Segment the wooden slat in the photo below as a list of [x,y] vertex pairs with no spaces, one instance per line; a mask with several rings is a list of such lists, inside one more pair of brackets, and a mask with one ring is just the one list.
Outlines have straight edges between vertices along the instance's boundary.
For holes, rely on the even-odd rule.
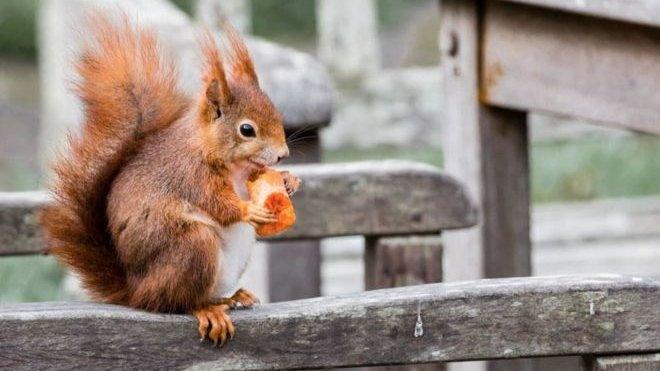
[[[409,286],[430,283],[437,283],[442,281],[442,246],[440,236],[380,237],[374,236],[366,239],[366,248],[364,254],[365,288],[369,290]],[[437,362],[420,365],[408,366],[385,366],[369,368],[369,371],[446,371],[446,364]]]
[[370,290],[395,287],[402,287],[430,283],[437,283],[442,281],[442,241],[440,236],[411,236],[409,237],[372,237],[367,239],[365,255],[365,289]]
[[[382,161],[339,164],[289,166],[290,170],[301,177],[303,184],[302,189],[293,197],[298,219],[295,227],[273,240],[316,238],[343,235],[362,235],[415,234],[436,233],[444,229],[468,227],[476,223],[476,216],[472,205],[461,185],[432,166],[404,161]],[[39,208],[47,200],[42,192],[0,193],[0,255],[39,253],[42,247],[35,216]]]
[[660,353],[654,353],[652,354],[624,355],[620,356],[614,356],[598,357],[590,361],[590,365],[589,371],[660,371]]
[[[443,144],[446,170],[466,184],[471,196],[475,199],[480,216],[480,224],[474,229],[445,233],[445,279],[450,281],[488,277],[524,276],[531,274],[531,260],[529,228],[529,182],[527,116],[526,112],[485,106],[479,99],[480,69],[482,50],[483,8],[485,1],[445,0],[441,2],[441,68],[443,72],[443,96],[442,109],[446,131]],[[502,364],[489,363],[487,370],[528,371],[534,368],[528,359]],[[469,369],[462,365],[452,366],[451,371]]]
[[[88,303],[57,303],[11,304],[0,307],[0,368],[137,369],[171,369],[192,366],[220,369],[308,368],[468,360],[475,359],[578,354],[622,353],[657,351],[660,347],[660,282],[647,279],[602,275],[488,280],[449,284],[434,284],[373,291],[346,296],[313,299],[266,305],[250,311],[237,311],[232,314],[237,330],[235,338],[224,348],[219,350],[198,341],[197,326],[191,316],[150,314],[107,305]],[[424,330],[423,336],[413,337],[419,306]]]
[[653,26],[660,27],[660,3],[656,0],[505,0],[508,1],[526,4],[593,16]]
[[447,277],[451,280],[528,275],[530,271],[529,206],[529,177],[527,147],[526,113],[489,107],[480,104],[478,97],[478,58],[480,54],[477,32],[480,28],[479,11],[475,1],[448,0],[441,2],[441,32],[443,83],[445,92],[443,105],[444,121],[447,128],[443,145],[447,172],[463,182],[476,202],[482,220],[478,227],[464,231],[447,233]]
[[487,2],[483,32],[482,75],[480,93],[482,101],[494,105],[524,110],[539,110],[602,122],[614,127],[651,133],[660,134],[660,65],[660,29],[594,18],[506,2]]

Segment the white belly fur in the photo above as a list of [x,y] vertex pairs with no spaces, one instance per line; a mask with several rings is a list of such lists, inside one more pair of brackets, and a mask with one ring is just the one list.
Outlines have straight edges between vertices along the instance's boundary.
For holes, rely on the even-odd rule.
[[220,234],[222,241],[219,249],[218,258],[218,262],[219,274],[215,292],[218,297],[230,297],[238,288],[238,283],[249,261],[256,239],[255,229],[249,223],[235,223],[237,224],[222,228]]

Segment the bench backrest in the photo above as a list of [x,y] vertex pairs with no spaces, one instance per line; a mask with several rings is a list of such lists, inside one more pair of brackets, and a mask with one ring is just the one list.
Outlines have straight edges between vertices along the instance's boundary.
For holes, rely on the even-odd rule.
[[[302,188],[293,198],[297,214],[297,222],[294,228],[271,240],[307,239],[346,235],[364,235],[371,236],[437,234],[442,230],[468,227],[476,223],[476,214],[472,205],[461,185],[432,166],[404,161],[383,161],[345,164],[322,164],[290,166],[289,169],[302,178]],[[43,248],[37,220],[37,212],[49,199],[43,191],[0,193],[0,255],[41,253]]]

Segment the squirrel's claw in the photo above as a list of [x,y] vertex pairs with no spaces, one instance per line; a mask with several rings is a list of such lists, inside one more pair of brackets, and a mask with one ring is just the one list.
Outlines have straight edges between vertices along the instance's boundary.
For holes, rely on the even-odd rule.
[[288,171],[281,171],[280,174],[282,175],[285,187],[287,192],[289,196],[293,195],[299,188],[301,184],[301,182],[299,178]]
[[215,347],[219,344],[220,348],[226,343],[227,339],[233,338],[235,330],[227,311],[229,307],[223,304],[224,305],[210,305],[201,309],[197,310],[192,313],[197,319],[199,323],[198,329],[202,342],[206,337],[213,342]]
[[260,304],[260,301],[256,295],[246,289],[240,288],[230,299],[235,302],[240,304],[242,308],[248,309],[252,308],[255,304]]

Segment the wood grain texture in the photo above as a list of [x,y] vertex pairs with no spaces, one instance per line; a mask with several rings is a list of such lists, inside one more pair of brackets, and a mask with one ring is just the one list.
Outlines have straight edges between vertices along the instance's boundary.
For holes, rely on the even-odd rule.
[[442,281],[442,247],[441,236],[432,236],[388,237],[381,238],[373,237],[367,239],[365,262],[365,289],[370,290],[395,287],[402,287],[430,283],[437,283]]
[[48,201],[48,197],[45,192],[38,191],[36,192],[0,192],[0,256],[11,254],[38,254],[42,252],[42,239],[39,227],[37,214],[40,207]]
[[[445,74],[443,110],[448,128],[443,145],[447,172],[464,182],[470,194],[476,201],[481,218],[478,228],[446,234],[447,252],[447,279],[456,280],[484,277],[498,277],[528,275],[530,270],[528,142],[526,113],[484,106],[479,100],[479,47],[480,11],[475,1],[448,0],[442,2],[441,21],[442,69]],[[471,246],[468,252],[453,246]]]
[[[430,283],[437,283],[442,281],[442,245],[440,235],[433,236],[385,237],[372,236],[366,239],[365,254],[365,286],[366,290],[409,286]],[[397,366],[385,366],[370,368],[371,371],[445,371],[447,366],[443,363],[430,363],[424,364]]]
[[660,371],[660,353],[654,353],[652,354],[626,355],[622,356],[617,356],[597,357],[591,360],[589,371]]
[[495,1],[486,3],[483,37],[483,55],[480,97],[486,103],[515,109],[545,111],[567,116],[587,119],[618,128],[660,134],[660,64],[660,28],[656,28],[595,18],[512,3]]
[[[468,227],[477,222],[473,206],[461,185],[432,166],[406,161],[380,161],[340,164],[293,165],[286,167],[303,180],[302,188],[293,198],[298,223],[292,229],[270,240],[305,239],[344,235],[399,234],[413,234],[436,233],[444,229]],[[2,232],[0,236],[0,255],[37,253],[41,251],[42,245],[35,216],[39,208],[47,199],[42,192],[0,193],[0,217]]]
[[[440,2],[441,28],[440,32],[441,58],[441,68],[443,72],[443,94],[442,109],[446,131],[443,144],[446,170],[466,184],[469,193],[476,201],[480,222],[477,227],[469,230],[448,232],[444,234],[445,252],[445,280],[452,281],[489,277],[523,276],[531,273],[529,225],[529,176],[527,146],[527,113],[485,106],[480,100],[480,85],[485,77],[480,74],[483,50],[483,18],[485,1],[444,0]],[[534,367],[528,359],[498,364],[488,363],[487,370],[530,371]],[[451,365],[450,370],[467,369],[465,365]]]
[[616,20],[660,27],[660,4],[655,0],[582,0],[578,1],[574,0],[505,0],[508,1],[526,4],[587,15],[612,19]]
[[[374,291],[339,297],[321,298],[265,305],[249,311],[232,312],[237,331],[234,340],[221,350],[199,342],[195,322],[191,316],[150,314],[113,306],[88,303],[55,303],[13,304],[0,307],[0,368],[165,369],[193,366],[222,369],[257,369],[330,367],[535,356],[659,351],[660,345],[660,282],[648,279],[601,275],[502,279],[446,284],[434,284]],[[425,335],[416,338],[412,335],[420,305]]]

